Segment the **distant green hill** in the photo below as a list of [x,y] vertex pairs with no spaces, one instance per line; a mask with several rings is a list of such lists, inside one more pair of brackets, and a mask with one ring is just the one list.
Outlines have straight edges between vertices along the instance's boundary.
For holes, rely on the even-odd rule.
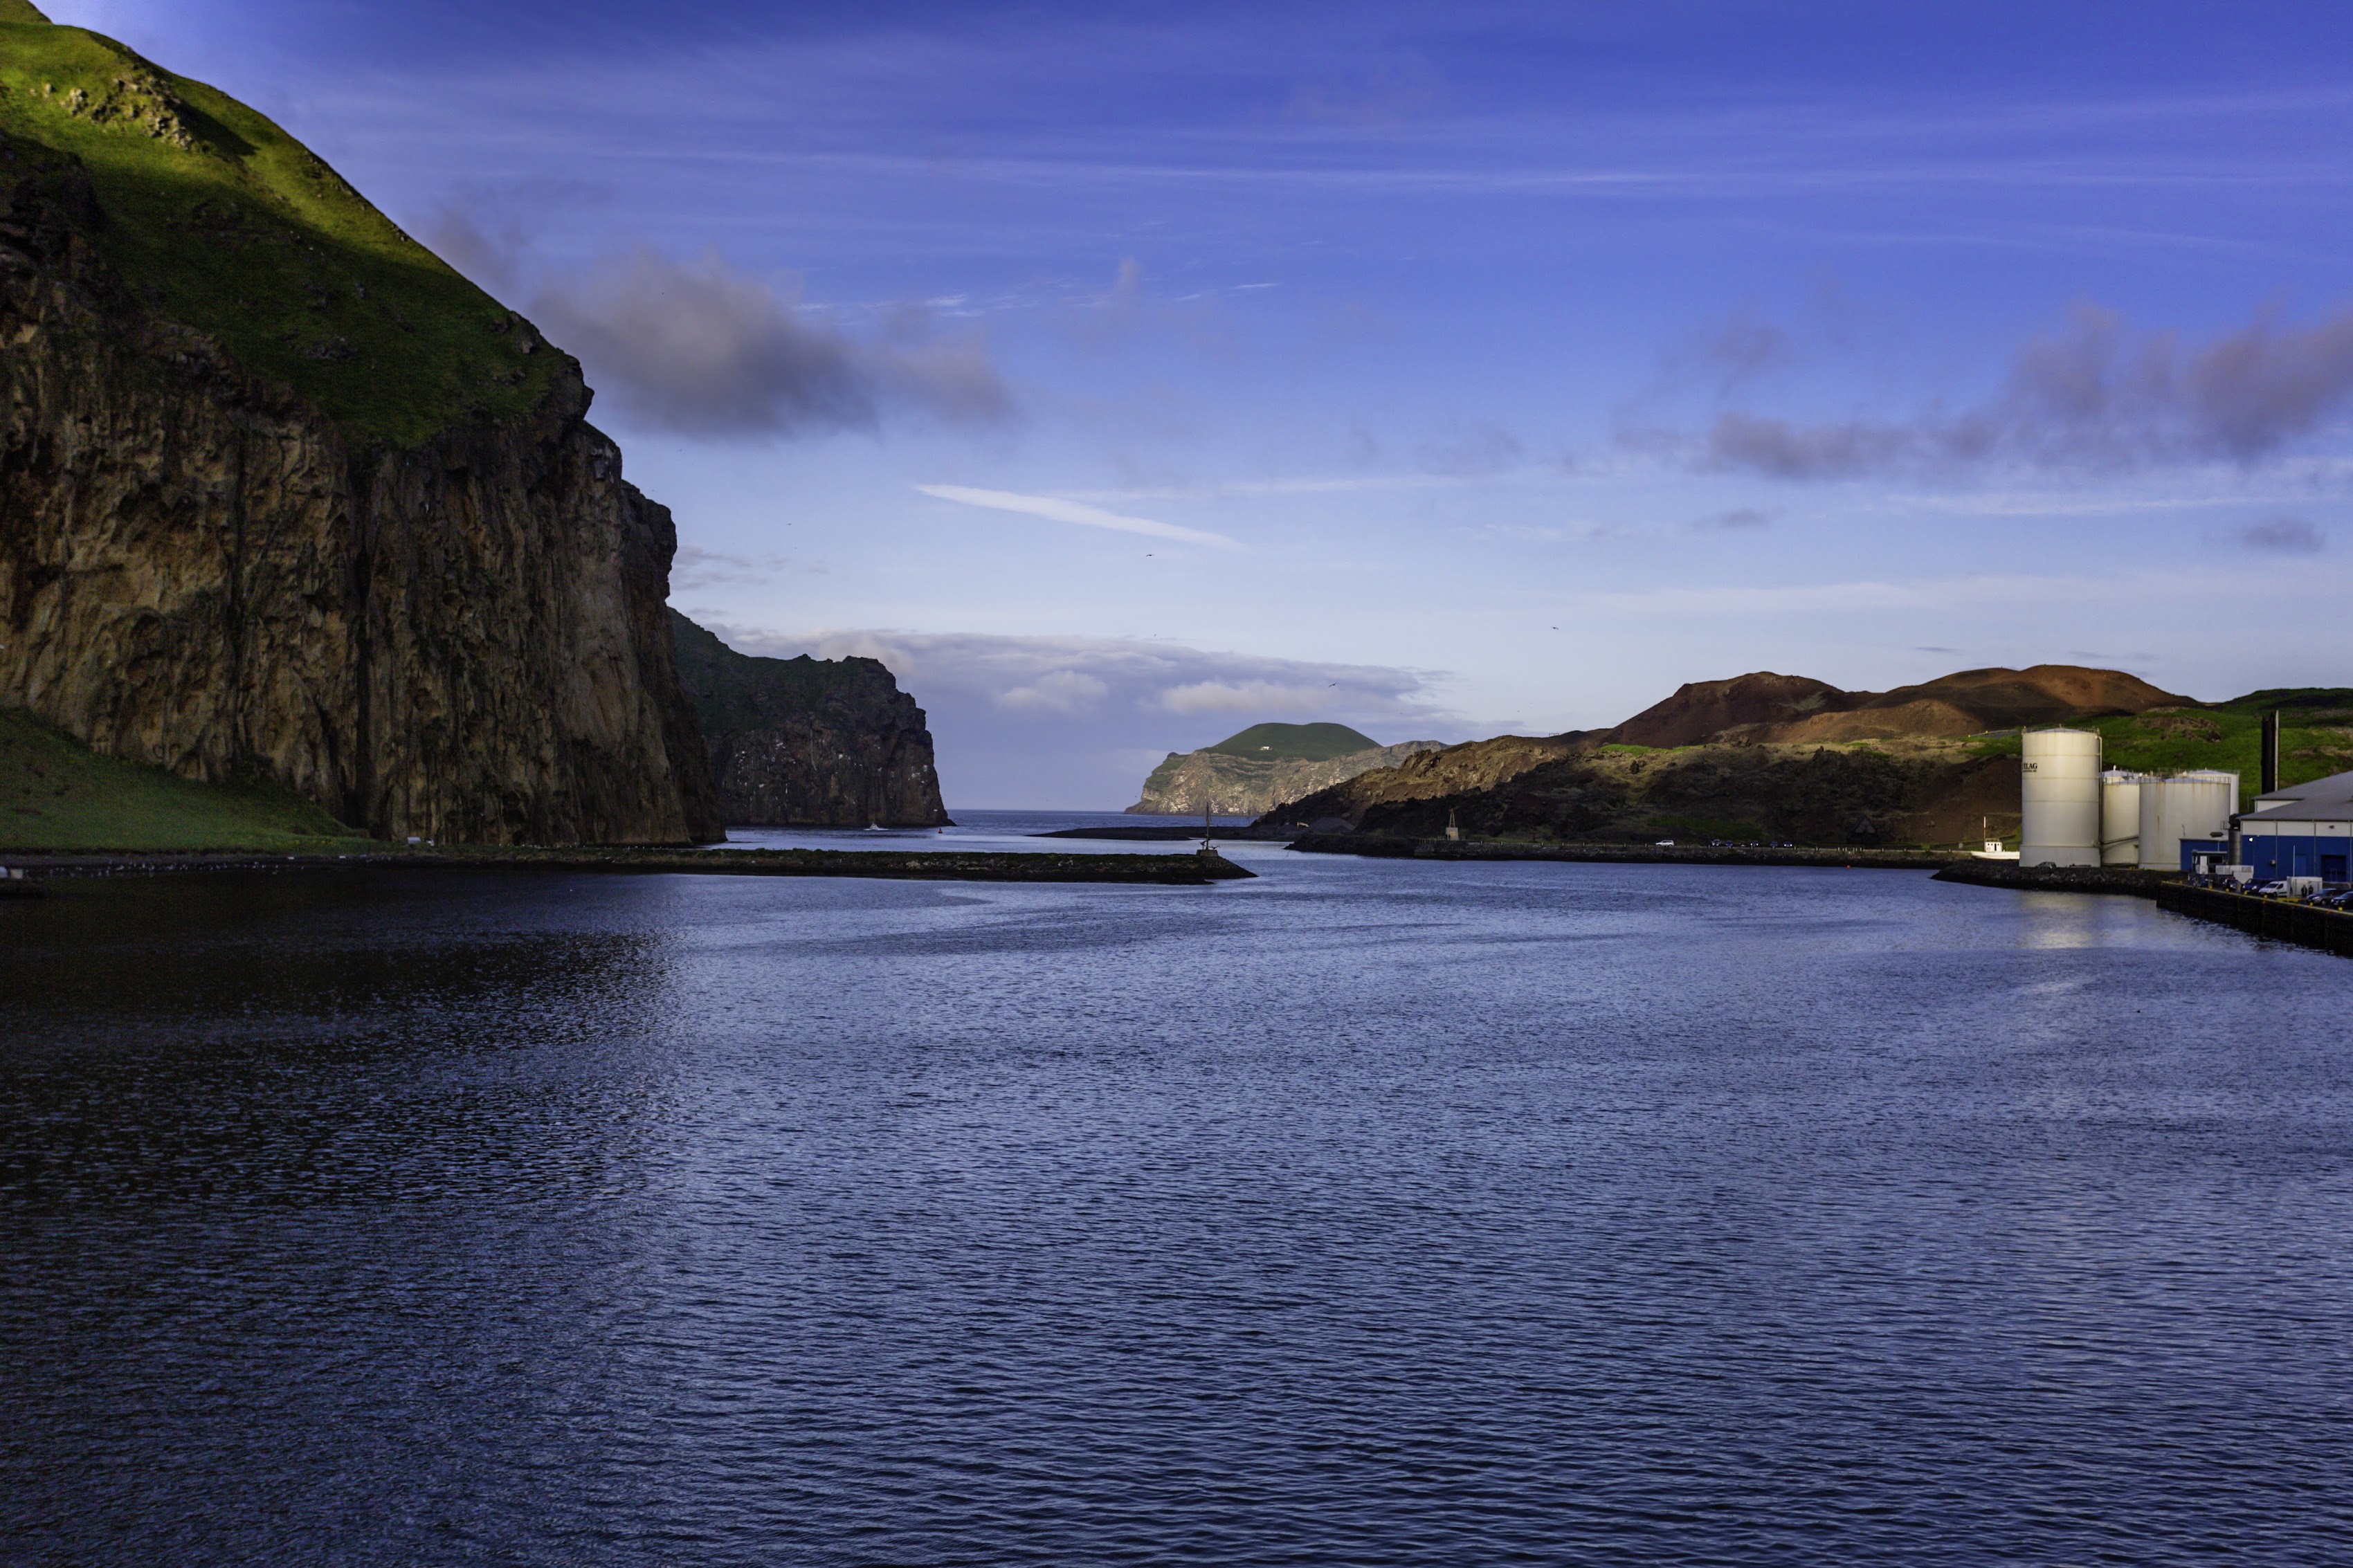
[[1319,762],[1377,748],[1381,743],[1346,726],[1329,722],[1293,724],[1270,722],[1258,724],[1203,750],[1265,761],[1296,760]]
[[13,143],[11,176],[70,177],[64,159],[41,160],[37,148],[72,156],[87,169],[100,211],[86,227],[99,251],[158,314],[217,338],[246,368],[290,385],[319,405],[356,444],[415,445],[466,415],[520,416],[536,404],[560,355],[509,311],[399,229],[324,163],[265,117],[206,85],[175,76],[100,34],[47,23],[26,0],[0,0],[0,136]]
[[0,849],[273,849],[284,851],[378,847],[290,791],[267,784],[224,787],[185,779],[157,768],[100,754],[21,710],[0,708]]

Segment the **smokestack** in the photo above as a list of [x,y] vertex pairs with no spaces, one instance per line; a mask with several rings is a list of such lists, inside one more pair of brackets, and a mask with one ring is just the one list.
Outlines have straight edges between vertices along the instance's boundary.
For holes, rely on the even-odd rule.
[[2261,793],[2267,795],[2280,788],[2280,742],[2281,714],[2279,710],[2274,708],[2263,716],[2260,765]]

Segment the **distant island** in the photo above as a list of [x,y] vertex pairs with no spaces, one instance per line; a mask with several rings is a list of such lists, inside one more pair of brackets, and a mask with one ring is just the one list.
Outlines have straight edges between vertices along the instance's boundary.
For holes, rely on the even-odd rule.
[[1441,742],[1412,741],[1387,746],[1347,726],[1333,723],[1258,723],[1211,746],[1186,753],[1170,752],[1145,780],[1138,802],[1125,809],[1131,814],[1195,816],[1209,811],[1223,815],[1261,815],[1289,800],[1338,784],[1366,772],[1395,766],[1416,753],[1441,749]]

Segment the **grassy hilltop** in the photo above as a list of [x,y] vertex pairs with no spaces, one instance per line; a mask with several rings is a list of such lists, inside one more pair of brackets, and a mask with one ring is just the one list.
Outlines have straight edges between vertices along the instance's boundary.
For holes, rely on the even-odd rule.
[[1321,762],[1378,748],[1381,743],[1349,727],[1334,722],[1293,723],[1264,722],[1251,727],[1202,750],[1256,760],[1271,761],[1293,760]]
[[47,23],[26,0],[0,0],[0,134],[10,143],[0,178],[72,158],[89,171],[102,218],[90,233],[97,250],[159,314],[215,337],[248,370],[289,384],[316,403],[356,445],[415,445],[465,415],[517,416],[535,405],[563,355],[539,342],[536,332],[389,221],[332,169],[267,118],[209,87],[170,73],[101,34]]

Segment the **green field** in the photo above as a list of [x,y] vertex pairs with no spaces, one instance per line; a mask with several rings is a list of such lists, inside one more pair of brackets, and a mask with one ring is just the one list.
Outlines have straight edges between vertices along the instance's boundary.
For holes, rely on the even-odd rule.
[[468,415],[519,416],[536,405],[562,356],[507,310],[399,229],[324,163],[267,118],[207,86],[173,75],[104,36],[44,22],[21,0],[0,0],[0,132],[16,145],[12,177],[34,174],[58,201],[71,184],[63,153],[87,168],[101,213],[76,223],[152,311],[218,339],[243,366],[308,395],[358,445],[412,446]]
[[[2168,773],[2209,768],[2240,774],[2242,809],[2250,806],[2260,787],[2260,742],[2263,714],[2275,707],[2282,712],[2281,783],[2291,785],[2353,769],[2353,689],[2278,689],[2255,692],[2221,703],[2081,721],[2075,725],[2102,734],[2105,766],[2138,772]],[[1974,745],[1987,752],[2015,754],[2021,746],[2016,732],[1976,738]]]
[[319,852],[382,847],[353,833],[315,805],[274,784],[214,785],[184,779],[157,768],[101,755],[21,710],[0,709],[0,850],[254,849]]

